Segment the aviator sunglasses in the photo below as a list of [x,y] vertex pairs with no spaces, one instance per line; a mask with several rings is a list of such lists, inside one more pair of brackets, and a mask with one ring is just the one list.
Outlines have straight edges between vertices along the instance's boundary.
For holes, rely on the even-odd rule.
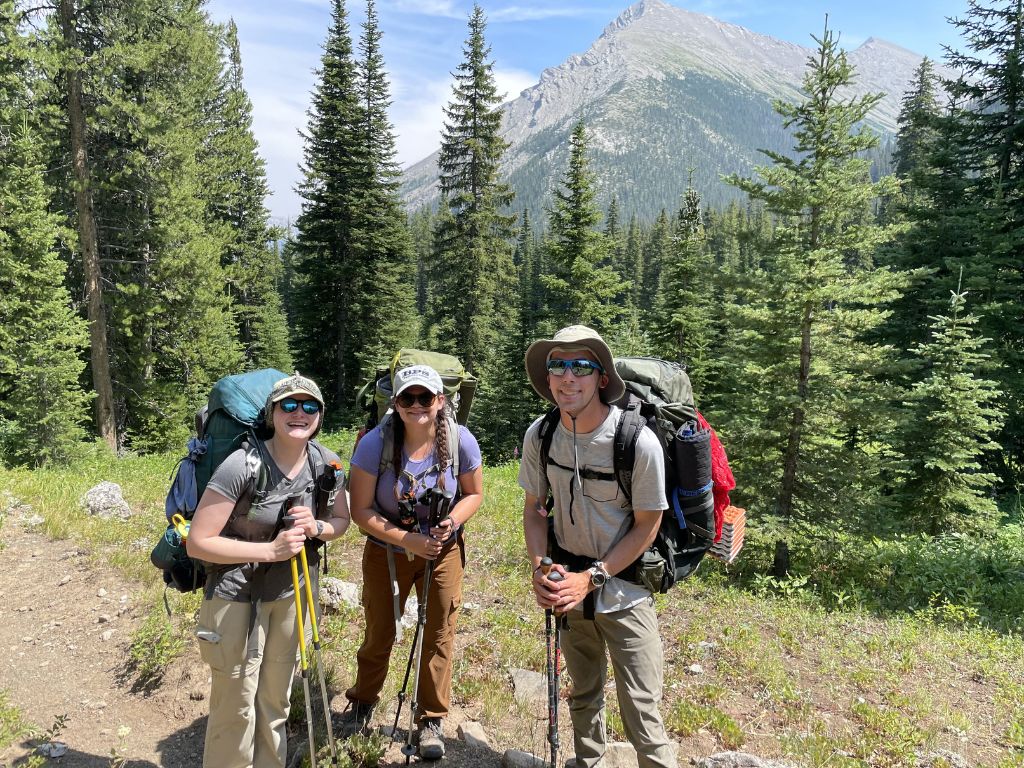
[[604,373],[603,367],[598,363],[585,359],[566,360],[560,359],[552,359],[547,362],[547,368],[548,372],[556,376],[563,376],[568,368],[575,377],[584,377],[589,376],[595,371]]
[[402,392],[396,398],[397,404],[404,408],[408,408],[412,407],[414,403],[418,403],[421,407],[430,407],[434,402],[437,396],[433,393],[428,391],[424,391],[417,394],[413,394],[409,392]]
[[320,411],[320,404],[315,400],[304,400],[300,401],[290,397],[281,400],[278,404],[283,412],[289,414],[295,412],[300,406],[305,414],[314,415]]

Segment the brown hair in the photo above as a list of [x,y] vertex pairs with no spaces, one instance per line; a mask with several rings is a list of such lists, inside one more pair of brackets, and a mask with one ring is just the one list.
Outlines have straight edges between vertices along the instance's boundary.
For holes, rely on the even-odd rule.
[[[448,453],[447,418],[446,410],[443,406],[437,413],[435,421],[435,428],[434,451],[439,467],[438,488],[445,489],[445,472],[451,463]],[[395,412],[392,419],[394,434],[393,441],[394,451],[392,459],[394,471],[397,477],[401,472],[402,464],[402,452],[404,445],[404,423],[399,413]]]

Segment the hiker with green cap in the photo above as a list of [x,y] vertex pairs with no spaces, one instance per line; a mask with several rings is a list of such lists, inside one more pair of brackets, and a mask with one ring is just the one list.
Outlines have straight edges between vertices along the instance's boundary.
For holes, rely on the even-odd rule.
[[[578,324],[558,331],[552,339],[534,342],[524,355],[527,375],[537,393],[558,408],[559,414],[544,467],[541,456],[542,416],[529,427],[524,439],[518,484],[525,490],[524,521],[525,540],[532,571],[532,585],[538,605],[563,617],[558,631],[565,664],[573,683],[569,700],[575,750],[574,768],[593,768],[602,762],[606,748],[605,706],[606,654],[611,659],[623,731],[637,752],[639,768],[674,768],[677,763],[658,708],[663,690],[663,653],[652,593],[644,586],[615,576],[632,564],[653,542],[666,507],[664,454],[656,435],[645,427],[639,434],[632,471],[632,499],[625,498],[613,469],[613,442],[621,411],[617,404],[626,392],[624,382],[616,372],[610,349],[596,331]],[[549,550],[554,563],[549,571],[540,565]]]
[[277,382],[269,394],[256,433],[257,445],[245,445],[228,456],[216,469],[195,511],[187,541],[188,555],[206,563],[207,580],[196,629],[202,658],[210,667],[212,682],[203,760],[204,768],[283,768],[287,756],[286,726],[299,640],[290,560],[307,547],[312,584],[317,584],[319,544],[344,534],[350,521],[345,492],[339,492],[344,475],[337,471],[335,488],[329,489],[330,503],[316,504],[323,467],[341,467],[337,455],[312,441],[323,425],[324,400],[316,383],[297,373]]

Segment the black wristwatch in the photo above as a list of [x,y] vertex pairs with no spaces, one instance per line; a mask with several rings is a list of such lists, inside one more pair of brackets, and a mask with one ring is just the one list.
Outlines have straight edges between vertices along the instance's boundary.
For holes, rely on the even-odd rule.
[[315,538],[320,538],[324,531],[324,523],[320,520],[316,520],[316,534]]
[[596,587],[601,587],[605,585],[610,576],[603,562],[599,561],[595,561],[589,571],[591,584]]

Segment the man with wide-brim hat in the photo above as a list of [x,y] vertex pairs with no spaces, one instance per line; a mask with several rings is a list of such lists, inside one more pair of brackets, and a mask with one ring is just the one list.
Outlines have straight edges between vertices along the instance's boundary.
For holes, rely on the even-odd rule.
[[[535,391],[556,407],[529,426],[524,441],[518,482],[525,491],[524,526],[526,544],[533,571],[533,588],[538,604],[566,617],[559,630],[566,667],[573,681],[570,711],[573,725],[576,768],[593,768],[602,761],[606,746],[604,695],[607,652],[616,671],[616,689],[625,735],[636,749],[639,768],[673,768],[677,765],[658,708],[663,688],[663,657],[652,593],[647,587],[623,576],[637,571],[631,567],[652,544],[666,506],[664,457],[658,437],[647,428],[639,432],[629,498],[621,491],[614,469],[614,442],[622,411],[618,404],[625,393],[625,384],[616,372],[610,348],[596,331],[580,324],[561,329],[551,338],[532,343],[525,356],[526,372]],[[559,581],[542,572],[539,561],[550,552]]]

